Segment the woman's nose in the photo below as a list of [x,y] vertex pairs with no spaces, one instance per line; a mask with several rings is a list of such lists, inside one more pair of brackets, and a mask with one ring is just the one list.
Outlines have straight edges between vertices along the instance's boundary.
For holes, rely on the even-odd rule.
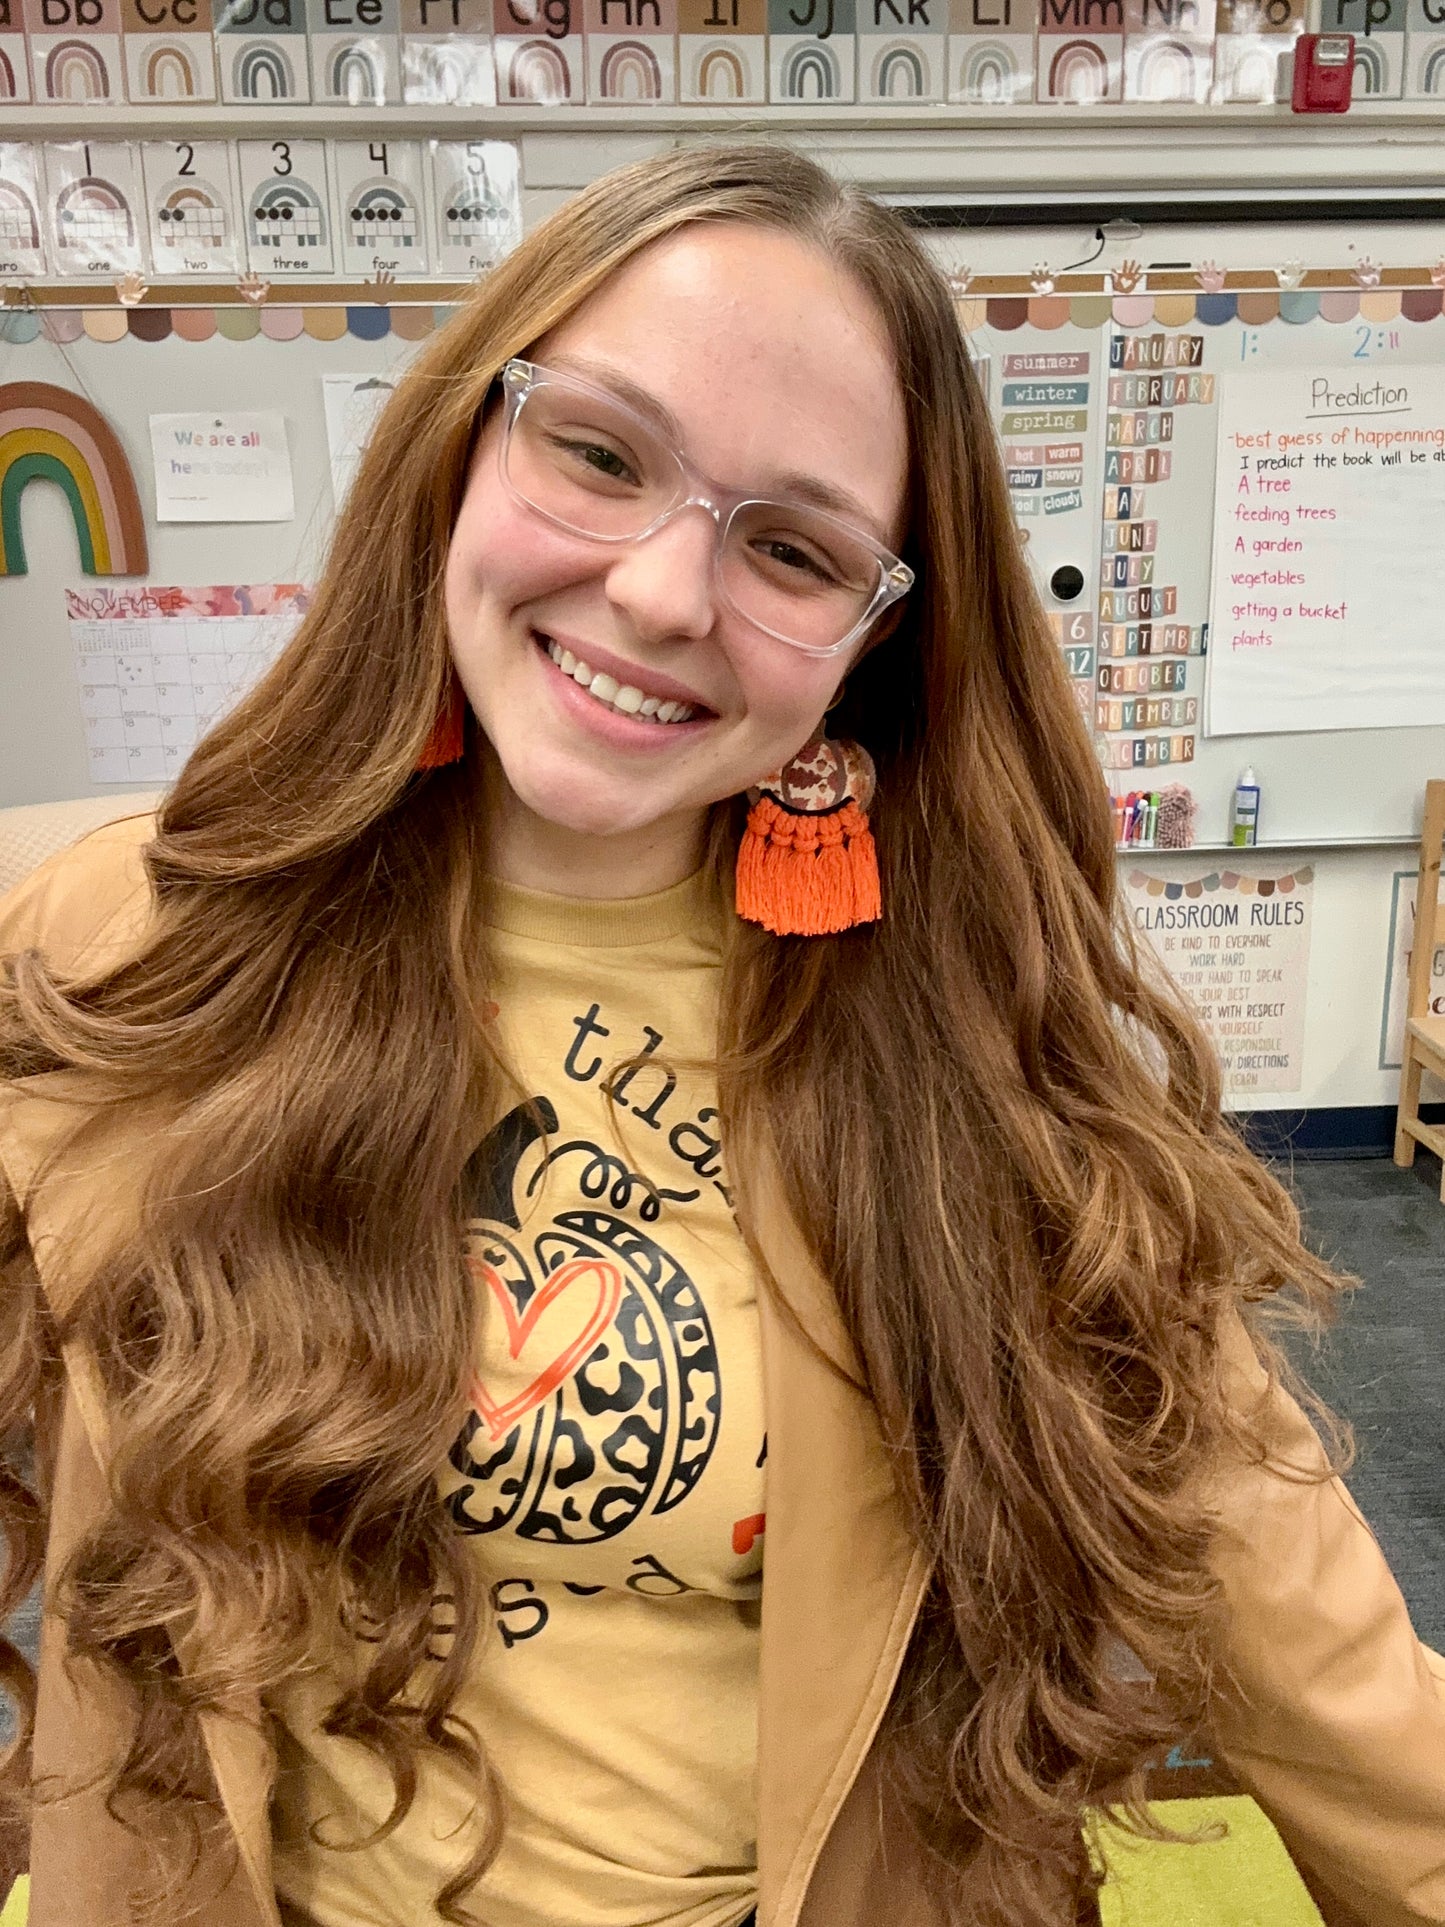
[[626,545],[605,577],[607,598],[645,639],[661,641],[671,636],[699,638],[711,632],[716,619],[716,581],[715,558],[718,529],[712,512],[698,505],[682,509],[647,538]]

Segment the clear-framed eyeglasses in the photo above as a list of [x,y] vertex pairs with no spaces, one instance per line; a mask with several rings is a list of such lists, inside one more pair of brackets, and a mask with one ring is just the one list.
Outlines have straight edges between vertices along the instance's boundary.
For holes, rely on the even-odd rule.
[[513,497],[565,532],[602,543],[621,544],[645,540],[686,508],[701,508],[715,520],[715,580],[722,600],[753,627],[811,656],[833,657],[854,642],[914,583],[913,570],[864,531],[819,508],[796,502],[763,499],[723,488],[698,472],[660,428],[613,394],[577,377],[514,358],[502,371],[506,413],[499,460],[502,481]]

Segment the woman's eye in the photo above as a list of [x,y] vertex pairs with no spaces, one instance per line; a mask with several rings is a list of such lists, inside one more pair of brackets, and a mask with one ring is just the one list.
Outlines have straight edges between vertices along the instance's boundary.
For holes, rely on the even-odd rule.
[[759,545],[766,558],[788,570],[808,574],[818,581],[831,583],[837,580],[836,573],[818,556],[783,538],[771,538]]
[[582,440],[558,438],[556,445],[561,452],[582,466],[607,479],[632,483],[639,479],[631,464],[615,449],[604,444]]

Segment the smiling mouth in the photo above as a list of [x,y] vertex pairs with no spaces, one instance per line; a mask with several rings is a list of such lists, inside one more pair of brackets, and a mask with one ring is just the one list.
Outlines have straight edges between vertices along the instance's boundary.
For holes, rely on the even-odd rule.
[[603,707],[636,720],[664,726],[686,722],[709,712],[693,704],[648,695],[634,685],[620,683],[607,672],[597,671],[552,639],[537,632],[539,641],[554,664]]

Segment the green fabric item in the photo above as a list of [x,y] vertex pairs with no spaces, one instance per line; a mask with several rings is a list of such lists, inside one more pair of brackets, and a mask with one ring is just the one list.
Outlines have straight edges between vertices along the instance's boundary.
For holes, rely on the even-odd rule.
[[[1099,1896],[1102,1927],[1264,1927],[1324,1927],[1321,1918],[1271,1823],[1252,1799],[1238,1795],[1151,1803],[1150,1812],[1174,1832],[1189,1832],[1223,1822],[1225,1837],[1191,1845],[1143,1841],[1097,1815],[1092,1824],[1092,1841],[1107,1870],[1107,1880]],[[27,1927],[29,1878],[23,1874],[16,1879],[0,1918],[0,1927]]]
[[1102,1927],[1264,1927],[1323,1927],[1320,1915],[1272,1824],[1253,1800],[1243,1795],[1151,1802],[1149,1812],[1173,1833],[1189,1833],[1223,1823],[1224,1836],[1193,1845],[1143,1840],[1099,1815],[1093,1818],[1090,1838],[1108,1873],[1099,1897]]

